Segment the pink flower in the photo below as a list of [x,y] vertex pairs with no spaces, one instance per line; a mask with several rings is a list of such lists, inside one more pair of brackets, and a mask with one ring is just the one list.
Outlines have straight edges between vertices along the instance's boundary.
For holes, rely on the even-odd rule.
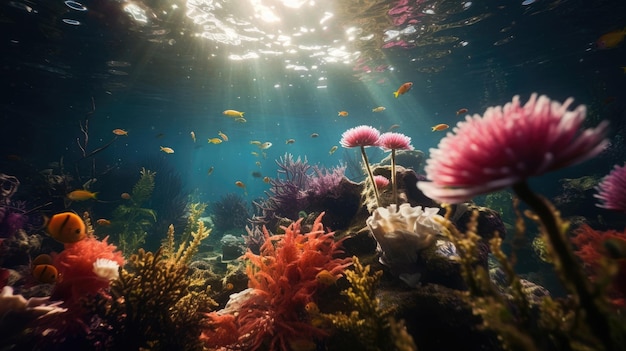
[[377,144],[386,151],[393,149],[398,150],[413,150],[413,146],[411,144],[411,138],[403,134],[399,133],[388,132],[382,134],[379,138]]
[[606,176],[605,176],[595,189],[599,192],[593,196],[600,199],[601,203],[597,205],[599,207],[626,212],[626,165],[622,167],[615,165],[613,170]]
[[362,125],[347,130],[343,133],[340,142],[341,146],[349,148],[363,146],[361,147],[374,146],[378,146],[377,142],[380,136],[380,132],[375,128],[370,126]]
[[457,203],[466,201],[477,195],[492,192],[523,181],[529,177],[541,174],[581,162],[598,154],[607,146],[608,141],[605,137],[609,122],[604,121],[595,128],[579,131],[586,115],[586,108],[583,104],[572,111],[567,110],[574,100],[570,97],[563,104],[533,93],[524,107],[520,106],[519,96],[515,96],[512,101],[504,106],[489,107],[482,117],[478,115],[467,116],[465,122],[459,122],[452,132],[440,141],[438,149],[430,149],[431,156],[425,168],[429,182],[419,182],[418,187],[425,195],[442,202]]
[[375,175],[374,178],[374,182],[377,188],[380,189],[381,189],[389,185],[390,182],[389,181],[386,177],[379,175]]

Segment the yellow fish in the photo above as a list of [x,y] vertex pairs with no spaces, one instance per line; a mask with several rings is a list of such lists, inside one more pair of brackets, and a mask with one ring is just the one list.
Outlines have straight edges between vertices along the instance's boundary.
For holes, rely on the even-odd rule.
[[350,114],[346,111],[339,111],[338,114],[339,117],[346,117]]
[[236,180],[235,185],[238,187],[242,188],[244,191],[244,195],[247,195],[247,191],[246,186],[242,181],[237,181]]
[[380,107],[373,108],[372,111],[373,112],[382,112],[386,110],[386,108],[382,106],[378,106]]
[[596,46],[600,49],[607,49],[614,48],[620,45],[624,39],[626,35],[626,28],[610,32],[604,34],[598,38],[596,42]]
[[190,135],[194,143],[196,142],[196,136],[193,130],[192,132],[191,130]]
[[111,132],[113,132],[113,134],[120,136],[127,136],[128,134],[129,133],[125,130],[121,129],[115,129]]
[[319,284],[327,286],[334,284],[337,280],[337,277],[327,270],[321,270],[316,276],[316,280]]
[[270,148],[273,144],[270,142],[265,142],[260,145],[259,146],[260,149],[264,150]]
[[227,141],[229,140],[227,136],[228,135],[226,135],[220,131],[219,130],[218,135],[224,140],[222,141]]
[[266,176],[264,177],[263,178],[263,182],[266,183],[270,183],[270,179],[271,181],[270,177]]
[[258,152],[252,151],[251,154],[256,157],[260,156],[259,155]]
[[262,143],[260,141],[254,140],[252,141],[250,141],[251,146],[252,145],[255,145],[260,146]]
[[337,152],[338,146],[333,146],[329,151],[329,155],[332,155],[336,150]]
[[107,219],[101,218],[97,220],[96,223],[101,226],[109,226],[111,225],[111,221]]
[[445,130],[449,128],[449,125],[445,124],[438,124],[434,126],[433,125],[432,130],[433,132],[437,131],[441,131]]
[[173,154],[174,152],[173,148],[160,146],[160,151],[164,152],[168,154]]
[[236,110],[226,110],[222,112],[225,116],[239,118],[243,118],[245,112],[241,112]]
[[71,200],[72,201],[84,201],[90,199],[96,199],[97,192],[91,192],[87,190],[75,190],[67,194],[67,198]]
[[223,140],[219,138],[210,138],[209,140],[208,138],[208,143],[217,144],[219,144],[223,142]]

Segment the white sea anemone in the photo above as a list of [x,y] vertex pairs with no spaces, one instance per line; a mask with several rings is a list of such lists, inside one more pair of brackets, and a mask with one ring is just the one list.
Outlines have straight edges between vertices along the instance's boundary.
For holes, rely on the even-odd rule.
[[119,264],[116,262],[108,259],[102,258],[98,258],[93,264],[93,271],[98,277],[109,280],[116,280],[119,276]]

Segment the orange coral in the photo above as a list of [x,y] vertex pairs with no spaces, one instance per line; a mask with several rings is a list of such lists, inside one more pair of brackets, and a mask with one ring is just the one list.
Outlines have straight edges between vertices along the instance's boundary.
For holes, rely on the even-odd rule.
[[309,323],[304,312],[305,305],[313,300],[315,293],[326,285],[316,279],[319,272],[326,270],[337,278],[341,277],[342,273],[351,263],[351,259],[337,257],[344,252],[340,249],[341,241],[335,241],[333,232],[325,232],[322,222],[323,212],[315,221],[309,233],[301,233],[301,219],[287,227],[283,227],[285,235],[270,235],[266,228],[262,228],[266,239],[261,249],[261,253],[257,255],[249,251],[243,256],[249,260],[247,268],[250,289],[235,316],[234,322],[238,327],[238,339],[236,345],[229,345],[223,340],[218,340],[220,321],[226,327],[232,326],[233,319],[215,313],[208,315],[213,322],[215,338],[209,338],[211,346],[234,346],[248,350],[255,350],[265,344],[272,350],[289,350],[291,344],[303,342],[312,342],[313,338],[325,337],[325,332]]

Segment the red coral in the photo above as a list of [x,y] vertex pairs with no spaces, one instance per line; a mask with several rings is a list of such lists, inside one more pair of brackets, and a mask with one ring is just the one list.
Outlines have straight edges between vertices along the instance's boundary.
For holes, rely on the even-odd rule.
[[[323,212],[315,221],[309,233],[301,233],[301,219],[287,227],[283,227],[285,235],[270,235],[265,227],[263,231],[266,239],[258,256],[249,250],[244,257],[248,259],[247,273],[251,290],[235,317],[239,337],[236,347],[254,351],[263,345],[268,345],[270,350],[289,350],[292,343],[326,336],[325,332],[309,323],[304,312],[304,306],[313,300],[314,294],[325,285],[315,279],[319,273],[325,270],[338,278],[351,263],[351,258],[337,258],[344,252],[340,249],[341,241],[335,241],[333,232],[325,233],[322,222]],[[211,346],[215,346],[216,340],[212,340]]]
[[[614,244],[621,246],[626,247],[626,230],[621,233],[615,230],[601,231],[596,231],[587,224],[583,224],[574,231],[573,243],[577,248],[574,253],[582,260],[585,268],[593,279],[597,279],[599,275],[603,274],[607,263],[605,263],[609,256],[605,244],[609,240],[614,240]],[[608,293],[610,301],[615,305],[620,306],[626,305],[626,259],[621,258],[617,260],[617,272],[613,279],[613,283],[610,287]]]
[[57,268],[60,277],[59,281],[55,286],[51,296],[52,300],[62,300],[67,304],[71,304],[78,301],[79,297],[89,294],[94,294],[103,289],[109,288],[109,280],[97,276],[93,271],[93,265],[96,260],[100,258],[108,259],[116,262],[121,266],[125,263],[121,252],[116,250],[116,246],[107,243],[108,237],[100,241],[93,237],[89,237],[73,244],[65,244],[65,250],[59,254],[53,255],[53,264]]

